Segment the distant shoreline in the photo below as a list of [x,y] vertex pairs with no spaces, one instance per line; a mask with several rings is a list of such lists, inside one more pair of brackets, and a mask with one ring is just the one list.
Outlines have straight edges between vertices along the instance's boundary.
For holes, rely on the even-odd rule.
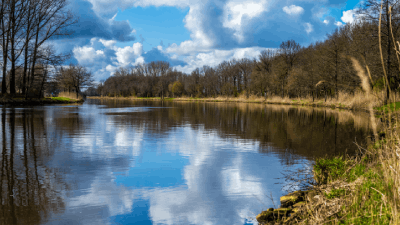
[[[259,97],[251,97],[247,98],[239,97],[228,97],[221,96],[214,98],[195,98],[189,97],[167,98],[162,99],[165,101],[179,101],[202,102],[218,102],[241,103],[247,103],[270,104],[289,105],[298,106],[321,107],[334,108],[332,109],[355,110],[361,110],[363,111],[368,110],[364,104],[348,104],[330,100],[326,102],[322,99],[316,99],[313,101],[309,98],[283,98],[275,96],[267,98]],[[134,100],[157,101],[162,101],[161,97],[119,97],[97,96],[87,96],[88,99],[92,99],[127,100]]]

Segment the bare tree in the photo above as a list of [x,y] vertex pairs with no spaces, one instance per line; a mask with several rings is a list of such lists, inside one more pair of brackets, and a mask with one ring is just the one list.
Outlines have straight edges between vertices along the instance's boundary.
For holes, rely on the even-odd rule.
[[31,74],[30,72],[31,79],[34,75],[36,61],[39,48],[48,40],[55,37],[62,35],[67,35],[72,34],[64,29],[77,22],[69,11],[66,11],[67,0],[41,0],[39,7],[36,12],[35,23],[35,34],[31,64]]
[[290,74],[289,74],[292,68],[297,61],[298,59],[299,54],[298,54],[301,48],[300,45],[293,40],[289,40],[281,43],[279,51],[279,58],[281,58],[282,62],[283,63],[281,69],[280,67],[279,77],[280,83],[281,81],[282,99],[284,96],[284,85]]
[[61,87],[68,90],[70,93],[71,89],[75,90],[77,98],[81,92],[81,88],[85,86],[91,86],[93,82],[93,74],[84,67],[79,65],[74,65],[70,64],[67,69],[66,67],[61,67],[57,75],[56,74],[56,79],[60,86]]

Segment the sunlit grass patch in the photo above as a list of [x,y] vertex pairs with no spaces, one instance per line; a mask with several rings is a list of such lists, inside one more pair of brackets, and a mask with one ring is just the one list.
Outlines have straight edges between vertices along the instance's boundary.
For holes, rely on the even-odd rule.
[[79,94],[74,93],[76,92],[60,92],[57,97],[62,97],[67,98],[71,100],[81,100],[83,99],[81,95]]
[[74,100],[66,97],[51,97],[52,100],[65,101],[72,101]]

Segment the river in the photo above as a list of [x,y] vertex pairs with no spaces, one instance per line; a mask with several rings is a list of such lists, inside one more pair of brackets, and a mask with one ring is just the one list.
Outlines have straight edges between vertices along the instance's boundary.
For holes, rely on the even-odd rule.
[[288,172],[303,168],[310,169],[315,158],[328,155],[353,154],[358,148],[356,144],[366,145],[370,131],[367,114],[327,109],[241,103],[215,103],[103,100],[88,99],[84,104],[25,107],[4,107],[0,108],[1,120],[1,145],[0,224],[192,224],[257,224],[254,217],[263,210],[279,206],[279,197],[286,193],[289,187],[296,189],[298,186],[283,179]]

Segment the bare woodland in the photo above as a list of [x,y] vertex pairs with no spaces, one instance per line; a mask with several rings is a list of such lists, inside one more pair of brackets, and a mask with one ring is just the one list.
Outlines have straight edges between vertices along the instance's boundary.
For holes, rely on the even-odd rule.
[[[327,36],[326,40],[316,42],[306,47],[302,46],[294,40],[283,41],[279,48],[262,51],[257,59],[236,59],[225,61],[214,67],[208,66],[197,68],[188,74],[173,69],[168,62],[160,61],[143,64],[132,67],[119,68],[113,76],[86,91],[88,95],[155,97],[173,97],[186,96],[193,97],[242,96],[256,95],[268,98],[270,96],[301,97],[310,96],[314,99],[338,98],[340,93],[352,94],[363,91],[359,87],[360,81],[353,68],[350,57],[357,58],[370,73],[370,80],[375,91],[386,91],[389,97],[389,90],[398,91],[400,82],[398,62],[395,46],[400,33],[399,8],[397,1],[391,0],[383,1],[381,24],[379,20],[381,1],[375,0],[364,1],[357,12],[357,20],[338,28]],[[51,44],[55,39],[73,34],[69,27],[79,21],[67,9],[67,0],[1,0],[0,11],[0,37],[2,77],[1,91],[3,95],[7,93],[14,95],[18,94],[28,97],[40,97],[47,93],[56,93],[60,91],[81,92],[83,88],[91,86],[93,80],[91,72],[79,65],[62,66],[69,55],[57,54]],[[380,33],[383,60],[381,60],[378,41]],[[386,82],[382,67],[382,62],[388,77]]]
[[326,40],[313,43],[307,47],[302,46],[294,40],[283,41],[278,49],[271,49],[261,52],[257,59],[236,59],[225,61],[214,67],[206,66],[196,69],[189,74],[182,73],[171,68],[167,62],[153,62],[129,68],[119,68],[115,74],[99,84],[97,89],[91,88],[89,93],[106,96],[171,97],[185,96],[194,97],[238,96],[258,95],[267,97],[272,96],[301,97],[310,96],[314,99],[338,98],[339,93],[355,94],[362,91],[360,87],[360,80],[353,67],[350,56],[363,63],[363,67],[370,72],[370,80],[375,91],[383,91],[387,89],[398,91],[400,82],[398,60],[396,56],[394,40],[398,39],[400,32],[399,27],[399,6],[396,1],[390,0],[383,1],[383,5],[380,31],[384,67],[388,76],[388,83],[384,79],[378,41],[379,33],[379,16],[381,1],[370,0],[364,2],[357,12],[356,21],[337,28],[334,32],[328,34]]

